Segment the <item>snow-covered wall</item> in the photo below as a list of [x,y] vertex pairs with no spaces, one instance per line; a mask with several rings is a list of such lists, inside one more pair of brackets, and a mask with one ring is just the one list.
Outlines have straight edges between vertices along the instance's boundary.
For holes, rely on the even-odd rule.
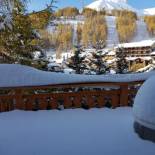
[[142,81],[148,79],[150,76],[155,75],[155,72],[142,73],[136,74],[130,74],[118,75],[120,74],[112,75],[80,75],[72,74],[54,73],[42,71],[36,69],[31,67],[14,64],[1,64],[0,67],[0,88],[7,87],[13,87],[32,86],[42,86],[49,85],[68,84],[85,83],[104,82],[127,82]]

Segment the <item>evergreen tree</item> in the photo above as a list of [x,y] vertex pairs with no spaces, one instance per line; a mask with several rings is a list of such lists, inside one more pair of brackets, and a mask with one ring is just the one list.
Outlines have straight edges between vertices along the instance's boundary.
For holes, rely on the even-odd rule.
[[31,24],[29,17],[24,14],[25,12],[25,8],[22,2],[16,0],[14,3],[13,9],[12,12],[12,25],[10,29],[10,27],[6,27],[6,28],[1,30],[0,33],[0,46],[3,47],[3,51],[1,51],[3,54],[11,57],[12,61],[19,62],[20,62],[21,58],[23,60],[25,56],[25,59],[32,59],[32,52],[34,52],[36,50],[37,46],[35,46],[34,41],[37,37],[38,37],[36,31],[33,30]]
[[[3,59],[8,59],[10,63],[19,63],[34,66],[39,68],[41,63],[42,64],[41,60],[37,60],[39,61],[37,62],[33,60],[35,51],[41,51],[42,54],[42,49],[41,49],[39,44],[40,40],[40,34],[34,29],[29,15],[26,14],[25,3],[26,5],[26,0],[3,0],[6,2],[0,6],[0,10],[2,15],[0,21],[0,54],[5,58]],[[51,7],[49,6],[48,5],[48,9],[44,9],[47,10]],[[10,17],[10,20],[7,19]],[[3,27],[2,29],[2,25],[3,23]],[[9,20],[9,25],[8,23]]]
[[118,74],[122,74],[127,73],[128,69],[128,65],[126,59],[126,54],[124,50],[122,49],[124,48],[118,48],[116,52],[116,73]]
[[104,52],[101,50],[94,50],[96,51],[92,53],[92,57],[90,61],[89,66],[91,70],[92,71],[96,73],[97,75],[106,74],[108,71],[109,73],[109,68],[107,64],[105,56],[106,56],[106,53],[102,53]]
[[67,64],[68,67],[74,69],[77,75],[78,74],[82,74],[84,70],[86,67],[84,63],[85,56],[84,58],[82,55],[83,51],[84,52],[82,48],[83,47],[77,47],[79,46],[75,47],[74,54],[75,55],[71,57]]
[[95,51],[91,53],[91,57],[89,57],[89,62],[87,57],[87,61],[85,61],[86,64],[85,65],[87,66],[87,70],[93,71],[94,72],[98,75],[104,74],[108,72],[109,72],[109,68],[106,61],[106,52],[103,52],[103,48],[105,47],[105,43],[104,40],[98,40],[100,41],[96,42],[95,47],[94,45]]

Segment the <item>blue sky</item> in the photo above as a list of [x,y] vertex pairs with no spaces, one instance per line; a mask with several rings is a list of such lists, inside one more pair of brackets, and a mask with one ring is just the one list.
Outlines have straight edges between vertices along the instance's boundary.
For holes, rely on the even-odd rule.
[[[148,8],[151,7],[155,7],[155,0],[128,0],[128,3],[134,7],[140,9]],[[28,6],[28,10],[31,11],[35,10],[36,11],[43,9],[46,5],[47,4],[51,1],[49,0],[30,0],[30,2]],[[82,5],[81,1],[83,0],[58,0],[58,3],[56,4],[58,8],[62,8],[68,6],[75,6],[79,8],[83,7],[82,6]],[[85,4],[86,5],[94,1],[95,0],[84,0]]]

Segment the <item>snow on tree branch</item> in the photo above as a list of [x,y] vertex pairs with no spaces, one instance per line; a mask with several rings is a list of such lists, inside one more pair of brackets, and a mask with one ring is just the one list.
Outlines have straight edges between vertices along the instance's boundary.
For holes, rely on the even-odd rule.
[[5,29],[6,26],[10,28],[11,29],[12,28],[11,24],[12,20],[12,14],[11,16],[13,9],[14,5],[14,1],[12,0],[0,0],[0,30],[3,29]]

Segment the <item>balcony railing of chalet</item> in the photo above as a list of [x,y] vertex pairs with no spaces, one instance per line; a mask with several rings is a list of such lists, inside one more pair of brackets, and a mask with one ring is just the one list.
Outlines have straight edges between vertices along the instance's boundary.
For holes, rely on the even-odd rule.
[[150,76],[155,75],[155,72],[121,75],[96,76],[82,75],[69,75],[61,73],[57,73],[43,72],[29,67],[18,65],[0,65],[0,74],[1,72],[0,81],[0,112],[4,112],[13,110],[17,109],[22,110],[43,110],[69,108],[86,108],[86,109],[95,107],[98,108],[109,106],[108,107],[114,108],[122,106],[132,106],[133,104],[134,98],[139,88],[145,80],[147,80]]
[[40,110],[59,109],[60,107],[67,108],[91,108],[95,107],[100,108],[107,106],[113,108],[119,107],[122,106],[132,106],[136,92],[143,82],[144,81],[135,81],[137,82],[119,83],[86,83],[58,85],[27,87],[13,88],[1,89],[0,102],[0,112],[10,111],[13,110],[17,109],[24,110]]

